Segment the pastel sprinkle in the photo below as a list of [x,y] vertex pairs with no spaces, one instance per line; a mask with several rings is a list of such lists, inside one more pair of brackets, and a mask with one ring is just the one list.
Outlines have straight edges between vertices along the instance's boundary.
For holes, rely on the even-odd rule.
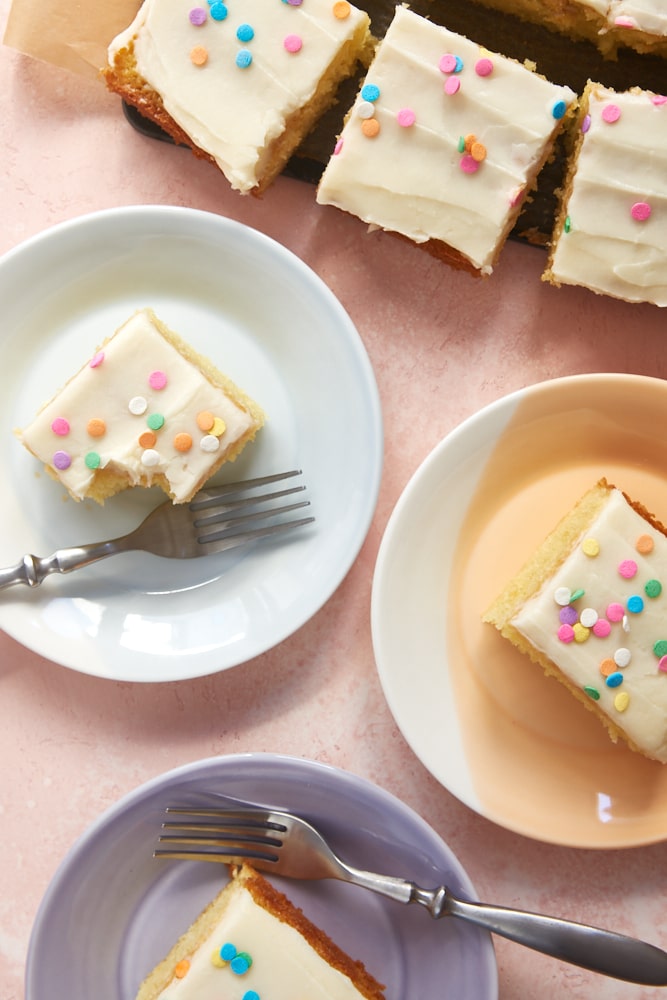
[[623,681],[623,673],[617,671],[608,675],[605,682],[608,687],[613,688],[617,687],[621,685]]
[[589,131],[591,124],[591,118],[590,114],[585,114],[582,120],[581,125],[581,131],[584,135]]
[[574,625],[579,618],[577,610],[573,606],[568,604],[567,606],[561,608],[559,615],[559,621],[564,624]]
[[89,363],[89,368],[96,368],[100,366],[103,362],[105,358],[104,351],[98,351],[92,358]]
[[593,627],[593,632],[596,637],[601,638],[606,638],[611,632],[611,625],[605,618],[599,617],[598,618]]
[[639,595],[631,595],[627,601],[627,611],[633,614],[640,614],[644,609],[644,603],[643,598]]
[[606,612],[606,616],[608,620],[615,623],[621,621],[624,616],[624,607],[619,603],[613,602],[608,605]]
[[563,118],[565,114],[567,109],[567,105],[565,101],[561,99],[555,102],[552,108],[552,115],[557,121]]
[[224,420],[219,417],[215,417],[213,425],[210,429],[210,433],[218,437],[222,436],[226,429],[226,424]]
[[196,417],[197,426],[203,431],[209,431],[214,423],[215,417],[210,411],[200,411]]
[[449,74],[454,72],[457,65],[456,58],[453,54],[447,53],[440,58],[438,65],[441,72],[445,74]]
[[245,952],[238,952],[236,956],[230,961],[230,967],[233,972],[238,975],[244,975],[249,969],[252,964],[252,958]]
[[635,547],[638,553],[645,555],[649,554],[653,551],[654,543],[653,537],[647,534],[643,534],[638,537],[635,544]]
[[244,23],[237,28],[236,35],[238,40],[244,43],[250,42],[254,37],[255,32],[251,25],[247,23]]
[[177,963],[174,969],[174,976],[179,979],[184,978],[187,974],[190,968],[190,961],[187,959],[183,959]]
[[578,643],[583,643],[590,637],[590,630],[580,622],[573,625],[574,641]]
[[243,995],[242,1000],[260,1000],[259,994],[253,990],[247,990]]
[[636,22],[632,18],[628,16],[619,15],[615,17],[614,22],[615,26],[628,28],[632,29],[636,28]]
[[207,21],[207,14],[204,8],[200,7],[190,9],[189,16],[190,23],[196,26],[201,26]]
[[148,448],[142,453],[141,460],[143,467],[152,468],[158,465],[160,461],[159,453],[156,450]]
[[471,145],[470,154],[475,161],[479,163],[483,162],[487,155],[487,150],[483,143],[476,141]]
[[637,564],[634,560],[628,559],[621,562],[618,567],[619,574],[625,579],[632,579],[636,574],[638,569]]
[[584,589],[580,588],[576,588],[571,594],[570,600],[573,602],[578,600],[583,597],[585,593]]
[[51,428],[54,433],[58,436],[65,436],[69,434],[70,428],[69,422],[66,418],[58,417],[52,421]]
[[101,456],[96,451],[91,451],[86,454],[84,460],[85,464],[89,469],[94,470],[100,467],[101,463]]
[[563,226],[565,234],[571,232],[572,227],[571,218],[568,214],[564,221],[564,226]]
[[283,44],[286,51],[292,54],[298,53],[301,49],[303,45],[303,42],[300,36],[295,34],[292,34],[285,37]]
[[609,124],[615,123],[621,116],[621,111],[618,105],[612,103],[605,106],[602,111],[601,116],[604,121]]
[[220,0],[216,0],[216,2],[212,3],[210,7],[210,14],[213,19],[219,22],[225,20],[228,15],[228,7]]
[[59,470],[63,471],[67,469],[71,466],[71,457],[68,452],[61,450],[55,452],[52,459],[54,467]]
[[227,964],[221,957],[219,949],[214,949],[210,957],[211,964],[218,968],[224,968]]
[[335,18],[341,20],[347,19],[350,15],[351,11],[350,3],[346,0],[337,0],[332,9]]
[[600,673],[606,678],[617,670],[617,666],[613,659],[609,658],[604,658],[601,662],[599,666]]
[[475,64],[475,71],[479,77],[486,77],[492,74],[494,68],[492,60],[488,58],[480,58]]
[[128,409],[130,413],[137,416],[142,415],[146,412],[148,405],[146,398],[142,396],[136,396],[131,398],[128,404]]
[[595,538],[586,538],[582,544],[582,550],[584,554],[590,557],[596,557],[600,551],[600,544]]
[[571,598],[571,592],[570,588],[564,587],[560,587],[555,590],[554,597],[557,604],[564,606],[569,605]]
[[193,442],[190,434],[186,432],[180,432],[175,435],[173,442],[175,450],[182,453],[189,451],[192,447]]
[[457,77],[449,77],[445,83],[444,88],[445,93],[449,96],[453,96],[459,91],[461,86],[460,81]]
[[580,617],[580,621],[583,626],[592,630],[598,619],[598,615],[594,608],[586,608],[582,610]]
[[399,126],[407,128],[412,126],[415,124],[416,118],[415,112],[409,108],[403,108],[397,112],[397,121]]
[[163,371],[157,370],[150,373],[148,380],[150,387],[156,390],[161,390],[165,388],[167,384],[167,376]]
[[373,138],[379,134],[380,130],[380,125],[378,121],[374,119],[367,119],[362,122],[361,129],[363,135],[369,138]]
[[654,106],[661,106],[667,104],[667,95],[652,95],[651,100]]
[[380,96],[380,91],[379,87],[373,84],[365,84],[361,90],[361,97],[363,101],[371,102],[376,102]]
[[598,689],[590,685],[586,685],[583,689],[586,694],[591,698],[596,701],[600,699],[600,693]]
[[104,420],[100,418],[91,418],[87,424],[87,431],[90,436],[95,437],[102,437],[106,432],[106,424]]
[[662,672],[667,673],[667,655],[660,658],[658,665],[658,670]]
[[614,707],[619,713],[623,713],[628,708],[630,701],[630,697],[627,691],[616,693],[614,700]]
[[617,666],[622,669],[628,666],[631,660],[631,655],[630,650],[624,647],[619,647],[615,652],[613,658]]
[[575,633],[572,625],[566,623],[561,625],[558,630],[557,635],[559,640],[565,643],[571,643],[574,639]]
[[190,52],[190,59],[194,66],[202,67],[208,62],[208,50],[203,46],[194,46]]
[[464,67],[464,64],[462,58],[456,54],[455,59],[455,66],[454,73],[461,73]]
[[633,219],[643,222],[648,220],[651,214],[651,206],[646,202],[637,202],[632,205],[630,212]]
[[344,141],[342,137],[339,137],[334,147],[333,153],[334,157],[340,155],[343,149],[344,145]]
[[667,657],[667,640],[662,639],[656,641],[653,646],[653,651],[656,656],[660,658]]
[[479,162],[472,157],[468,152],[461,157],[460,163],[460,167],[463,172],[467,174],[474,174],[479,168]]
[[200,445],[201,450],[206,453],[212,453],[218,450],[220,446],[219,438],[213,435],[209,434],[201,438]]
[[235,946],[231,943],[224,943],[220,950],[220,956],[224,961],[228,962],[232,960],[237,954],[237,950]]
[[359,118],[364,119],[369,119],[373,117],[375,113],[375,109],[372,103],[373,102],[363,101],[357,105],[356,113]]
[[662,591],[662,584],[657,579],[651,579],[644,585],[644,591],[647,596],[648,597],[653,599],[659,597]]
[[164,424],[165,420],[164,416],[160,413],[155,412],[149,415],[147,419],[147,424],[149,428],[155,431],[161,429]]
[[140,447],[144,449],[151,449],[156,443],[157,437],[153,430],[148,430],[141,434],[138,440]]
[[237,66],[242,69],[248,68],[252,62],[252,55],[248,49],[241,49],[237,54],[235,60]]

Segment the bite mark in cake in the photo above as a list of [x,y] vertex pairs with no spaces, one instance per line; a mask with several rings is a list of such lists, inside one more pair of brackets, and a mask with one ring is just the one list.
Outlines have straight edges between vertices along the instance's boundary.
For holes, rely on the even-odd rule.
[[648,302],[661,306],[667,306],[667,97],[635,88],[622,93],[589,81],[582,98],[576,143],[564,181],[560,208],[554,228],[548,265],[543,278],[553,284],[572,284],[633,302]]
[[100,502],[130,486],[159,486],[176,502],[187,502],[224,462],[234,460],[263,424],[264,416],[259,406],[208,361],[162,323],[150,309],[142,309],[124,323],[38,413],[34,420],[17,434],[26,448],[45,465],[50,474],[61,482],[76,501],[89,497]]
[[218,1000],[223,996],[235,1000],[295,1000],[298,996],[314,1000],[384,1000],[383,988],[359,961],[351,959],[264,877],[247,865],[232,870],[232,878],[143,982],[135,1000]]
[[560,681],[601,720],[614,740],[620,738],[648,758],[667,763],[667,536],[664,526],[642,506],[603,479],[576,504],[507,586],[484,615],[484,620],[496,626],[509,641]]
[[188,144],[196,155],[216,163],[236,190],[259,194],[269,185],[322,114],[333,103],[339,83],[353,72],[359,59],[367,58],[371,43],[368,15],[345,0],[242,0],[215,0],[198,5],[196,0],[145,0],[132,24],[109,45],[108,66],[103,72],[108,87],[160,126],[179,143]]
[[478,275],[490,273],[543,164],[551,153],[553,142],[573,107],[575,95],[568,87],[554,85],[525,65],[489,51],[474,42],[399,6],[373,61],[319,184],[316,201],[348,211],[370,225],[401,235],[450,263]]

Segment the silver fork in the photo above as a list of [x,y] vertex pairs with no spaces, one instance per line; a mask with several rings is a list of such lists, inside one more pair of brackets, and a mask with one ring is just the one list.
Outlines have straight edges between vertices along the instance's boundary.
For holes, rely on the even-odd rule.
[[259,808],[237,809],[168,807],[167,813],[193,818],[164,823],[159,842],[170,846],[154,850],[154,857],[238,864],[245,861],[257,869],[296,879],[339,879],[365,888],[402,903],[419,903],[435,918],[446,916],[457,917],[553,957],[605,975],[636,983],[661,986],[667,985],[667,953],[655,946],[627,936],[559,918],[457,898],[446,886],[427,890],[410,881],[357,869],[340,859],[317,830],[303,819],[285,812]]
[[167,500],[149,514],[139,526],[129,534],[110,540],[57,550],[50,556],[43,559],[27,553],[16,566],[0,569],[0,589],[21,583],[36,588],[52,573],[68,573],[118,553],[138,550],[169,558],[188,559],[207,555],[248,543],[262,537],[272,536],[315,521],[314,517],[310,516],[284,521],[283,514],[309,506],[309,499],[276,505],[274,501],[302,492],[307,488],[302,484],[268,492],[255,492],[259,488],[301,475],[301,469],[200,490],[189,504],[176,505]]

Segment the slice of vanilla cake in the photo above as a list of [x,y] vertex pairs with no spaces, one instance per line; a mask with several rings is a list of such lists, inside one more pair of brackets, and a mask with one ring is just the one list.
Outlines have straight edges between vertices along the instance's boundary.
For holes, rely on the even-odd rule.
[[620,736],[635,750],[656,761],[667,762],[667,530],[650,512],[603,479],[584,495],[566,515],[485,613],[484,620],[496,626],[505,638],[563,684],[600,719],[615,742]]
[[75,500],[91,498],[99,502],[131,486],[160,486],[176,503],[188,502],[223,463],[235,459],[264,423],[264,416],[259,406],[181,338],[166,327],[149,308],[138,311],[96,350],[90,359],[40,410],[32,423],[16,433],[26,448],[46,466],[48,472],[62,483]]

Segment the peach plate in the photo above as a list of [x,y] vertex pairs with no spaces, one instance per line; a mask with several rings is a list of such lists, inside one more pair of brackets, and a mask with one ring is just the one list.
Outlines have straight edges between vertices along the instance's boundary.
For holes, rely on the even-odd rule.
[[504,584],[581,494],[603,475],[667,521],[667,442],[660,432],[667,409],[667,383],[658,379],[622,374],[592,374],[547,381],[506,396],[468,419],[438,444],[411,479],[393,511],[379,550],[372,595],[373,644],[382,687],[398,726],[420,760],[445,787],[481,815],[509,829],[546,842],[586,848],[618,848],[661,841],[667,832],[667,767],[611,742],[599,722],[565,690],[480,620],[482,613]]

